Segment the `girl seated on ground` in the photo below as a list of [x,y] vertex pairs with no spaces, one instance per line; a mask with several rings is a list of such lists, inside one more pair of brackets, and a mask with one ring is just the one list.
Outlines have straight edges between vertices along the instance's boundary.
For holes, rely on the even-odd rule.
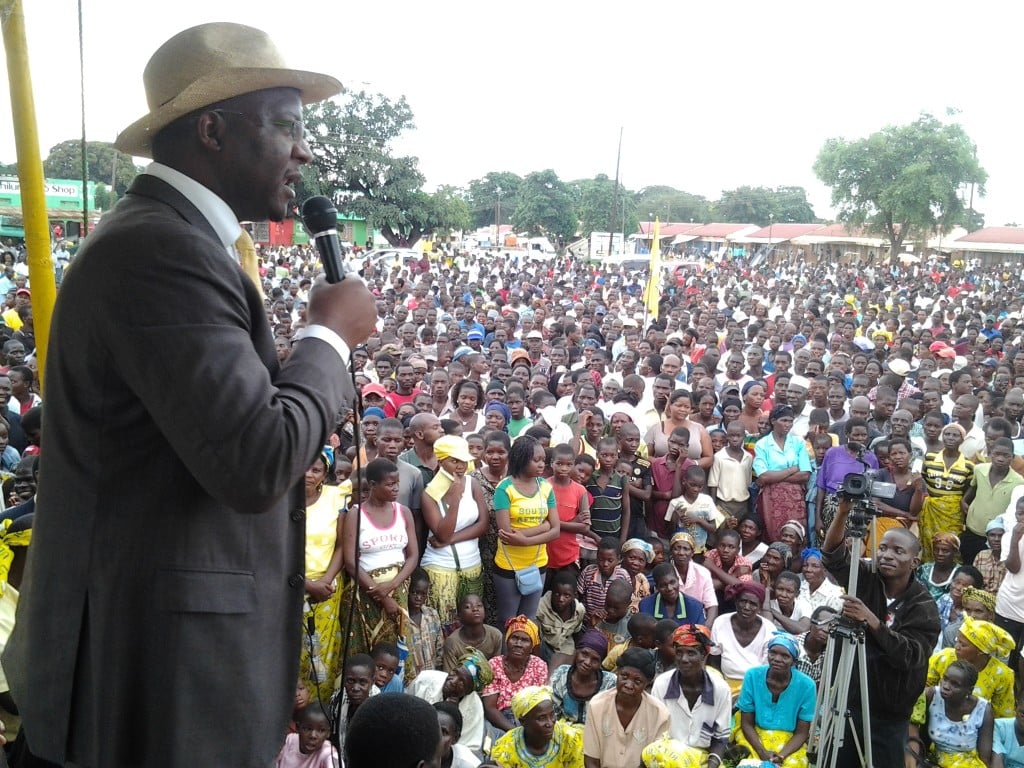
[[469,647],[477,649],[489,659],[497,655],[501,647],[502,636],[499,630],[485,623],[485,610],[481,597],[475,594],[467,594],[459,602],[458,614],[460,627],[445,639],[442,652],[442,669],[448,673],[459,665],[459,660]]
[[971,694],[978,677],[977,670],[968,662],[959,660],[952,663],[946,670],[939,685],[925,690],[926,708],[924,720],[917,716],[912,716],[909,729],[908,748],[915,757],[923,755],[925,742],[921,734],[926,734],[931,746],[927,748],[928,757],[941,768],[981,768],[991,765],[991,759],[994,717],[991,705],[983,698]]
[[550,591],[544,594],[538,607],[536,622],[540,633],[540,657],[549,662],[549,669],[554,669],[563,664],[569,663],[575,654],[574,637],[582,628],[585,616],[585,609],[582,603],[576,599],[576,578],[571,571],[560,571],[553,577]]

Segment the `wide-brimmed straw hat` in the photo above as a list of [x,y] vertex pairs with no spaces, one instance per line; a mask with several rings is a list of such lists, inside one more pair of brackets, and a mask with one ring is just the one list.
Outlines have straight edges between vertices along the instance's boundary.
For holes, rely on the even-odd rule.
[[265,32],[242,24],[221,22],[204,24],[182,31],[165,42],[151,57],[142,75],[150,112],[118,134],[115,146],[119,151],[135,156],[150,157],[153,136],[177,119],[203,108],[243,94],[266,89],[286,87],[299,90],[303,104],[316,103],[342,92],[342,82],[328,75],[287,68],[280,52]]

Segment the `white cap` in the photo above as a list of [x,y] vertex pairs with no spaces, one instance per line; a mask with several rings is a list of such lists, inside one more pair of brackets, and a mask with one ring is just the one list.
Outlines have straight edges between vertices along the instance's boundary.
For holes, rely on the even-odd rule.
[[808,379],[798,375],[791,377],[788,387],[790,389],[794,387],[801,388],[808,391],[810,383]]
[[895,358],[887,362],[889,371],[904,378],[911,369],[910,363],[901,358]]

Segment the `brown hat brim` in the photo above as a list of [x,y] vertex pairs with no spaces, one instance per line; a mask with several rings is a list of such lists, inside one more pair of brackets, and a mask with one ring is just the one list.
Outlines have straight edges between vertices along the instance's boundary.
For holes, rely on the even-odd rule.
[[331,76],[307,71],[278,68],[236,68],[229,71],[213,73],[197,79],[172,100],[136,121],[120,132],[114,144],[118,151],[137,157],[151,157],[152,139],[159,131],[179,118],[201,109],[247,93],[274,88],[293,88],[298,90],[303,104],[317,103],[343,92],[342,82]]

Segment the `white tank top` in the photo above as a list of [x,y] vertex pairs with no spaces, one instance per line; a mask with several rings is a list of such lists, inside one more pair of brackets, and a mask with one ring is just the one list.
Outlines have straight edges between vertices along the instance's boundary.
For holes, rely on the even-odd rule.
[[[436,549],[428,543],[420,565],[430,565],[454,571],[457,567],[452,550],[457,550],[459,569],[476,568],[481,562],[478,539],[441,547]],[[457,514],[455,532],[461,531],[477,522],[479,518],[479,510],[473,495],[473,485],[475,481],[467,475]]]
[[393,521],[387,528],[377,528],[371,519],[360,509],[359,550],[359,567],[368,572],[394,565],[401,565],[405,559],[404,551],[408,543],[408,538],[404,516],[399,505],[393,501]]

